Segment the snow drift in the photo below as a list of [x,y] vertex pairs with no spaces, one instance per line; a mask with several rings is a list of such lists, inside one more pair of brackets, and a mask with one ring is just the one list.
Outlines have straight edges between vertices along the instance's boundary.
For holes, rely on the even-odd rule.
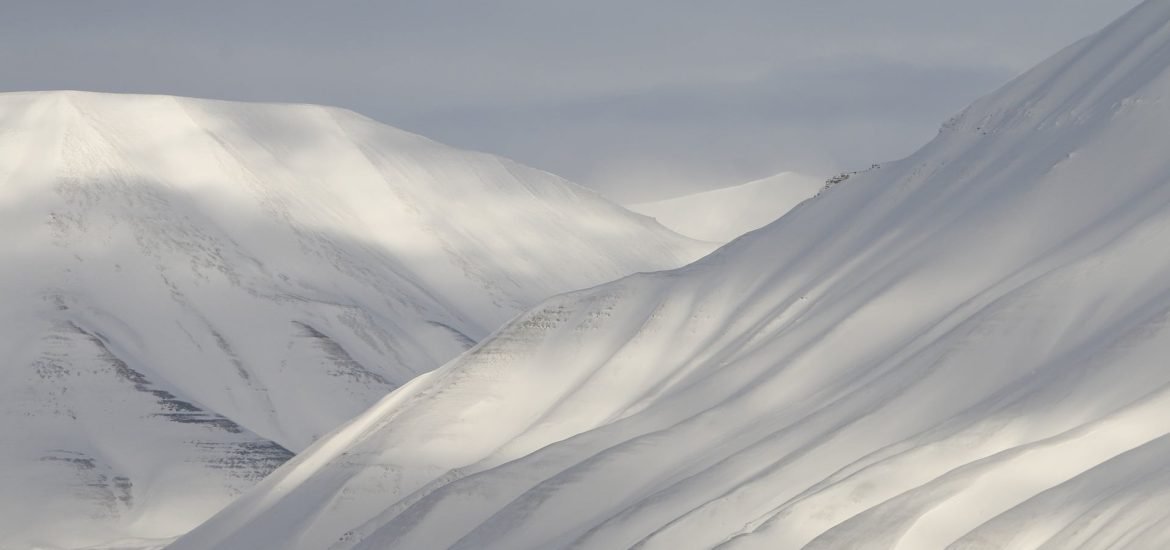
[[946,124],[939,137],[913,156],[852,178],[695,264],[671,272],[639,276],[549,300],[446,366],[413,381],[291,461],[216,517],[176,542],[174,549],[275,547],[312,549],[761,548],[1049,549],[1170,547],[1170,154],[1170,1],[1150,0],[1115,24],[1047,61]]
[[724,243],[750,231],[758,229],[774,221],[805,200],[815,195],[825,184],[818,179],[791,172],[786,172],[739,185],[657,201],[626,206],[631,210],[652,217],[670,229],[687,236],[706,241]]
[[633,272],[680,266],[708,249],[557,177],[490,155],[459,151],[342,110],[302,105],[239,104],[168,97],[47,92],[0,95],[0,286],[4,300],[0,321],[0,547],[40,544],[85,545],[118,536],[166,537],[186,531],[322,434],[364,410],[398,385],[449,360],[528,307],[553,294],[609,281]]

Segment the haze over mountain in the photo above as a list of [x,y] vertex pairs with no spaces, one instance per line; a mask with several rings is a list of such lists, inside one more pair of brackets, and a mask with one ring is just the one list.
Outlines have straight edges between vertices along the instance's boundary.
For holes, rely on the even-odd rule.
[[679,266],[710,250],[560,178],[492,155],[457,150],[343,110],[305,105],[244,104],[170,97],[48,92],[0,94],[0,231],[0,290],[4,297],[0,333],[0,547],[85,546],[121,537],[173,537],[199,522],[318,437],[362,411],[399,385],[464,351],[518,313],[552,294],[602,283],[631,273]]
[[1049,549],[1164,548],[1170,546],[1170,318],[1170,154],[1170,1],[1148,0],[1117,23],[1064,51],[949,121],[936,139],[913,155],[840,183],[771,224],[682,269],[633,277],[549,300],[442,368],[419,377],[286,464],[216,517],[179,540],[173,549],[280,547],[312,549],[759,548]]
[[739,185],[652,202],[627,205],[630,210],[652,217],[670,229],[693,238],[706,241],[725,243],[743,234],[771,223],[800,203],[816,194],[825,183],[819,179],[790,172],[785,172],[769,177]]
[[906,156],[933,135],[939,121],[1071,42],[1123,14],[1140,0],[982,0],[978,2],[923,0],[749,0],[729,3],[704,0],[594,0],[587,2],[512,0],[488,4],[411,1],[337,3],[302,0],[219,2],[109,0],[63,4],[41,0],[6,0],[0,24],[0,90],[61,89],[161,93],[228,99],[338,105],[452,145],[501,154],[567,177],[624,203],[650,201],[746,181],[784,170],[818,174],[861,168],[881,160]]

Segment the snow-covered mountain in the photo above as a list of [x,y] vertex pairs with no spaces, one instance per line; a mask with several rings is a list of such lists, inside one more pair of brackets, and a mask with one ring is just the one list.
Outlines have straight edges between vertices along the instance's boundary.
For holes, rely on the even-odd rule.
[[673,231],[704,241],[726,243],[743,234],[771,223],[800,203],[816,194],[825,183],[821,180],[792,172],[785,172],[770,177],[734,186],[657,201],[627,205],[630,210],[652,217]]
[[680,236],[559,178],[491,155],[459,151],[345,111],[315,106],[243,104],[167,97],[45,92],[0,95],[0,249],[0,358],[0,547],[88,545],[118,536],[163,537],[182,533],[327,431],[358,414],[400,384],[451,359],[523,310],[554,294],[606,282],[633,272],[678,267],[707,251],[709,246]]
[[911,157],[853,177],[693,265],[672,272],[644,275],[548,300],[450,364],[414,380],[286,465],[212,520],[180,539],[173,549],[258,547],[360,549],[712,548],[1093,549],[1170,548],[1170,194],[1170,1],[1149,0],[1118,22],[1056,56],[948,122],[937,139]]

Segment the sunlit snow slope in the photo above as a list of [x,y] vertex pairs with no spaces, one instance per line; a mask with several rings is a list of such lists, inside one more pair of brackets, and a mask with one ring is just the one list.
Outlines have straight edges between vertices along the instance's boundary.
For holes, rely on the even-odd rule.
[[825,183],[820,180],[792,172],[786,172],[766,178],[739,185],[659,201],[627,205],[629,209],[654,218],[667,227],[687,236],[706,241],[725,243],[743,234],[771,223],[803,201],[815,195]]
[[456,356],[510,318],[552,294],[605,282],[638,271],[676,267],[699,256],[707,246],[688,240],[554,176],[488,155],[459,151],[342,110],[312,106],[239,104],[166,97],[50,92],[0,95],[0,293],[0,547],[24,548],[35,543],[75,546],[123,536],[162,537],[183,533],[319,436],[362,411],[398,385]]
[[186,536],[174,548],[546,549],[815,548],[991,549],[1170,548],[1170,108],[1170,1],[1151,0],[1108,29],[1060,54],[952,120],[937,139],[910,158],[857,176],[693,265],[670,273],[639,276],[547,301],[457,360],[410,383],[282,468],[224,512]]

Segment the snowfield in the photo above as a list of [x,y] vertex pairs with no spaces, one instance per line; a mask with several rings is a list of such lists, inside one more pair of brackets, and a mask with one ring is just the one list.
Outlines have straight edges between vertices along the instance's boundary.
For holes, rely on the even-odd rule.
[[1054,57],[948,122],[936,140],[908,158],[856,176],[692,265],[669,272],[642,275],[550,299],[443,367],[421,375],[287,463],[232,505],[175,543],[172,549],[673,549],[678,548],[1137,549],[1170,548],[1170,73],[1170,1],[1149,0],[1118,22]]
[[519,313],[554,294],[606,282],[634,272],[676,267],[703,255],[711,246],[687,239],[557,177],[493,156],[453,149],[343,110],[301,105],[240,104],[167,97],[63,92],[0,94],[0,285],[4,300],[0,320],[0,548],[81,547],[123,539],[147,541],[177,536],[202,521],[313,441],[366,409],[399,385],[453,358]]
[[805,200],[813,196],[823,188],[824,181],[792,172],[785,172],[769,177],[739,185],[707,191],[659,201],[627,205],[630,210],[652,217],[670,229],[696,239],[713,242],[726,243],[743,234],[771,223]]

